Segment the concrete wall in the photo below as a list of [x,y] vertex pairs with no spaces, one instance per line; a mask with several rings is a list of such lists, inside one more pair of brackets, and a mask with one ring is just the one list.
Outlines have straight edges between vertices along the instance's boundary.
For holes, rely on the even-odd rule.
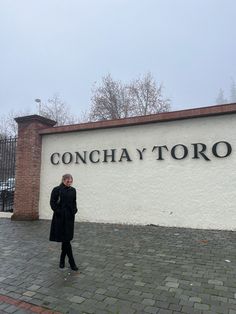
[[[50,193],[53,187],[60,183],[61,176],[65,173],[71,173],[74,178],[74,186],[77,190],[77,200],[79,212],[75,219],[82,221],[141,224],[156,224],[166,226],[172,226],[197,228],[236,229],[236,114],[230,114],[158,123],[102,129],[42,135],[42,146],[39,211],[39,218],[51,219],[52,211],[49,205]],[[53,165],[49,159],[54,152],[60,153],[71,152],[75,160],[75,152],[99,150],[101,155],[105,149],[109,150],[116,149],[116,162],[102,162],[102,154],[98,163],[93,163],[88,160],[87,164],[72,162],[66,165],[61,162],[57,165]],[[232,152],[227,158],[217,158],[212,152],[212,146],[219,141],[227,141],[232,146]],[[170,151],[175,144],[184,144],[188,149],[188,154],[186,158],[179,160],[172,158]],[[192,143],[204,143],[207,147],[206,154],[211,161],[207,161],[202,157],[194,160],[194,148]],[[169,151],[163,151],[164,160],[157,160],[157,150],[151,151],[155,145],[166,145]],[[222,143],[217,146],[217,155],[224,156],[227,152],[227,147]],[[126,148],[132,161],[128,161],[124,158],[119,163],[122,148]],[[142,161],[137,150],[146,147]],[[182,148],[178,147],[175,152],[177,158],[181,158]]]

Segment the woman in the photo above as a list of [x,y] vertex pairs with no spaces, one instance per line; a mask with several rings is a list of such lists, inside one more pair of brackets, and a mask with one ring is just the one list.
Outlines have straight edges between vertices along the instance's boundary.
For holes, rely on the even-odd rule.
[[65,267],[65,258],[67,254],[70,266],[72,270],[76,271],[79,269],[76,265],[73,257],[72,248],[70,242],[73,238],[74,232],[74,223],[75,215],[78,211],[76,201],[76,190],[71,185],[73,182],[73,177],[69,174],[63,175],[61,184],[58,186],[53,188],[50,199],[50,205],[53,211],[53,215],[50,232],[50,241],[62,242],[61,251],[60,261],[59,265],[60,269]]

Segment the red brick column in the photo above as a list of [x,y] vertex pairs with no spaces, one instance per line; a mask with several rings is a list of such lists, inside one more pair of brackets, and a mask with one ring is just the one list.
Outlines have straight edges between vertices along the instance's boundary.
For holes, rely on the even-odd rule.
[[39,200],[40,178],[41,154],[41,138],[39,131],[45,128],[52,127],[57,123],[52,120],[36,115],[30,115],[32,116],[27,116],[15,118],[15,120],[18,124],[18,138],[16,156],[16,181],[14,201],[14,211],[11,219],[16,220],[35,220],[39,218],[38,207]]

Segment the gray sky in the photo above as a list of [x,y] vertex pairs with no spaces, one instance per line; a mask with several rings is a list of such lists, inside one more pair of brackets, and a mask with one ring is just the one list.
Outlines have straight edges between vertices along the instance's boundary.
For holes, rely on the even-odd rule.
[[79,114],[81,109],[87,109],[90,101],[92,84],[96,81],[100,82],[102,77],[109,72],[116,79],[128,81],[150,70],[157,81],[163,83],[165,96],[171,98],[173,110],[210,105],[214,104],[219,88],[223,88],[228,96],[232,76],[236,80],[236,0],[230,0],[39,0],[0,0],[0,113],[27,108],[36,111],[35,97],[45,101],[57,92],[70,106],[75,114]]

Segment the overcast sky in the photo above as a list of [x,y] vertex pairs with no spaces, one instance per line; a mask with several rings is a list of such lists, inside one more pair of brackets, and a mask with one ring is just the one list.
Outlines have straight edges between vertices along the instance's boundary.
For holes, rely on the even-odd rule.
[[228,96],[232,76],[236,80],[236,0],[230,0],[40,0],[0,0],[0,114],[27,108],[36,111],[35,97],[45,101],[57,92],[70,105],[74,114],[79,114],[81,110],[89,107],[92,86],[95,81],[99,83],[104,75],[110,73],[114,78],[125,82],[145,73],[151,71],[156,80],[165,84],[164,95],[172,99],[172,110],[213,105],[219,89],[223,88]]

